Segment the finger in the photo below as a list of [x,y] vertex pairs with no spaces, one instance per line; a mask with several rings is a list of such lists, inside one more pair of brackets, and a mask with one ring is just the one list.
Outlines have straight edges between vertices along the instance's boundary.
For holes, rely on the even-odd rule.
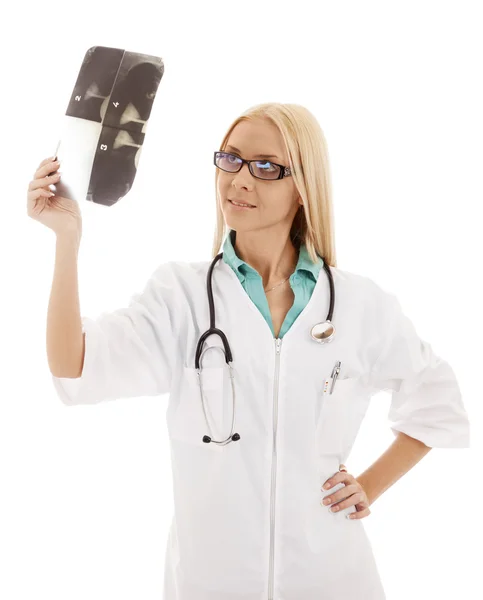
[[42,188],[40,188],[30,192],[27,194],[28,204],[30,206],[34,204],[38,200],[43,198],[48,199],[52,198],[55,194],[49,191]]
[[364,508],[366,505],[365,500],[365,496],[363,492],[357,492],[340,502],[334,503],[331,509],[334,512],[341,510],[353,505],[359,504],[359,503],[364,505]]
[[38,171],[41,167],[42,167],[50,162],[54,161],[56,157],[55,156],[51,156],[47,158],[41,161],[41,162],[37,168]]
[[347,517],[350,519],[358,519],[363,518],[370,515],[371,514],[371,510],[369,508],[365,508],[365,509],[348,514]]
[[38,170],[39,175],[37,176],[40,177],[45,176],[55,172],[59,169],[60,165],[60,161],[56,160],[52,160],[45,164],[42,168]]
[[322,487],[323,491],[329,489],[338,483],[346,481],[351,476],[347,473],[343,471],[339,471],[331,477],[326,481]]
[[52,174],[53,175],[41,178],[35,179],[30,182],[28,188],[28,192],[39,188],[45,188],[50,185],[59,181],[60,177],[59,173]]
[[325,483],[323,484],[322,489],[325,490],[329,489],[334,486],[334,485],[340,481],[340,478],[343,474],[343,472],[337,472],[336,474],[327,479]]
[[329,505],[338,502],[361,490],[355,483],[350,485],[346,486],[337,491],[332,494],[325,496],[323,500],[324,505]]
[[33,179],[38,179],[57,171],[60,165],[59,161],[48,160],[45,164],[38,168],[34,174]]

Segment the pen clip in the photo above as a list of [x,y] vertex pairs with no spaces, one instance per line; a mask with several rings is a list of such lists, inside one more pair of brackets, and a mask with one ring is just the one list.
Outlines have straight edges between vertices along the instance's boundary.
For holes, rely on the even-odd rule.
[[336,361],[332,371],[331,376],[332,381],[330,389],[329,394],[332,394],[335,386],[336,381],[340,373],[341,361]]

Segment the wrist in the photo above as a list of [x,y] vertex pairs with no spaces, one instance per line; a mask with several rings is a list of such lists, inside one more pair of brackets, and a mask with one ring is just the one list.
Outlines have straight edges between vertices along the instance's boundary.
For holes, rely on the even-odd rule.
[[377,496],[374,495],[373,490],[372,492],[369,482],[362,476],[358,476],[360,477],[356,477],[356,481],[361,485],[367,497],[369,505],[373,503]]
[[81,237],[81,233],[79,228],[73,227],[64,230],[60,232],[56,232],[56,239],[57,243],[66,244],[75,244],[79,245]]

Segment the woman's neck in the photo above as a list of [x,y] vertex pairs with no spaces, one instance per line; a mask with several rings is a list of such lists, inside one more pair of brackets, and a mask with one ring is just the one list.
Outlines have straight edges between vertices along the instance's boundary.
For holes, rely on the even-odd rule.
[[257,271],[262,278],[264,287],[269,287],[290,276],[294,271],[298,262],[299,250],[294,245],[289,237],[282,237],[277,234],[272,235],[258,232],[250,232],[239,234],[233,230],[230,234],[237,256]]

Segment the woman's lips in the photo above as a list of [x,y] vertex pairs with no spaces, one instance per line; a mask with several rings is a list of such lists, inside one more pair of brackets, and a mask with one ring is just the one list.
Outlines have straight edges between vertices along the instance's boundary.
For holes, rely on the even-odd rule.
[[245,209],[255,208],[256,207],[252,205],[248,206],[239,206],[233,203],[234,202],[230,199],[228,199],[229,202],[234,208]]

